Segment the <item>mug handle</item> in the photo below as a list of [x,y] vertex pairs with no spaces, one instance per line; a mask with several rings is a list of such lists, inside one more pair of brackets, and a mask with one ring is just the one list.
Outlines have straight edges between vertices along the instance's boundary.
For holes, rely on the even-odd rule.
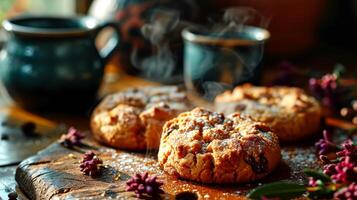
[[96,39],[99,33],[104,29],[109,27],[113,29],[114,31],[114,37],[110,37],[104,47],[99,50],[99,54],[104,65],[108,62],[109,59],[113,54],[117,49],[118,51],[120,40],[120,35],[119,24],[114,22],[104,22],[97,27],[94,34],[94,39]]

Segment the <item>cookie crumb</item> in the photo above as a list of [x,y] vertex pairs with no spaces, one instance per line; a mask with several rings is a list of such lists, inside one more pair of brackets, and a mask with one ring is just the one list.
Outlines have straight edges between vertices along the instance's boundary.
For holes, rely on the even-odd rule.
[[69,156],[67,157],[71,158],[76,159],[76,156],[73,154],[71,153],[67,155]]

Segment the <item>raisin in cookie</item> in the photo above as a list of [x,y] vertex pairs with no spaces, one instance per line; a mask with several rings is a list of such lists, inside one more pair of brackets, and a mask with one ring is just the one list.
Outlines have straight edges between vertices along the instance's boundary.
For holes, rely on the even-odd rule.
[[123,149],[134,150],[155,149],[159,147],[160,138],[163,126],[166,121],[172,119],[180,113],[190,109],[190,105],[184,92],[180,91],[178,87],[172,86],[163,86],[161,87],[145,87],[138,89],[130,89],[126,91],[113,94],[108,96],[97,106],[92,115],[91,120],[91,128],[95,138],[99,141],[113,147]]
[[195,108],[194,110],[180,114],[179,116],[167,122],[164,126],[158,156],[158,160],[161,167],[168,173],[182,178],[204,183],[232,183],[249,182],[264,177],[274,169],[280,161],[281,157],[279,144],[277,136],[270,129],[270,127],[260,122],[256,122],[247,117],[242,117],[238,113],[225,117],[224,114],[212,112],[201,108]]
[[263,122],[271,126],[278,136],[280,141],[285,142],[298,140],[306,137],[318,131],[320,125],[321,109],[319,104],[316,99],[307,95],[301,88],[285,87],[258,87],[249,85],[237,86],[233,91],[227,91],[215,98],[215,107],[217,111],[227,114],[234,112],[238,112],[244,115],[248,115],[255,120]]

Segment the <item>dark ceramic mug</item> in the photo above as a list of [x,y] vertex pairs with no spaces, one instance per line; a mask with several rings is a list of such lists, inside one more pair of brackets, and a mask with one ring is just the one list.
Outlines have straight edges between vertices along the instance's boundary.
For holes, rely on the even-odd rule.
[[237,32],[231,33],[232,32],[222,33],[209,31],[204,28],[191,27],[185,29],[182,33],[184,40],[184,78],[185,84],[189,91],[208,100],[213,100],[216,95],[224,91],[244,82],[249,82],[256,83],[259,78],[260,65],[263,55],[264,43],[270,37],[270,33],[266,30],[261,28],[250,26],[245,26]]
[[[4,29],[8,32],[9,38],[4,49],[0,54],[0,76],[11,97],[19,104],[25,108],[36,109],[55,110],[59,109],[72,110],[82,110],[88,108],[93,104],[104,73],[104,67],[110,57],[118,47],[120,38],[117,24],[111,22],[101,23],[94,18],[90,17],[76,17],[74,18],[52,17],[21,16],[3,22]],[[98,50],[95,44],[95,40],[99,32],[108,27],[114,28],[117,36],[110,39],[104,48]]]

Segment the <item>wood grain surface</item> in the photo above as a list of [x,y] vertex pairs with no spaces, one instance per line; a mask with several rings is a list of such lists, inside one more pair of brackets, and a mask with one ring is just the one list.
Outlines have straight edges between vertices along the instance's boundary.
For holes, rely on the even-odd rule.
[[[131,152],[119,151],[99,145],[89,137],[85,142],[91,148],[69,149],[57,143],[51,145],[36,155],[24,160],[17,169],[16,174],[16,180],[19,186],[26,195],[31,199],[124,199],[135,199],[134,193],[125,191],[125,182],[136,173],[148,172],[157,175],[165,182],[163,187],[165,194],[161,196],[164,199],[174,199],[178,196],[183,195],[186,197],[193,195],[198,197],[198,199],[244,199],[246,192],[255,187],[264,183],[279,180],[287,180],[302,183],[304,178],[301,172],[304,168],[316,166],[316,160],[314,152],[314,148],[310,145],[306,145],[302,147],[294,147],[286,146],[282,148],[282,161],[278,168],[272,173],[262,180],[252,183],[229,185],[208,185],[177,179],[166,174],[160,169],[156,160],[156,152],[139,152],[135,153]],[[103,168],[100,175],[96,177],[87,176],[82,174],[79,169],[79,163],[82,158],[82,152],[89,149],[94,150],[104,162],[105,168]]]

